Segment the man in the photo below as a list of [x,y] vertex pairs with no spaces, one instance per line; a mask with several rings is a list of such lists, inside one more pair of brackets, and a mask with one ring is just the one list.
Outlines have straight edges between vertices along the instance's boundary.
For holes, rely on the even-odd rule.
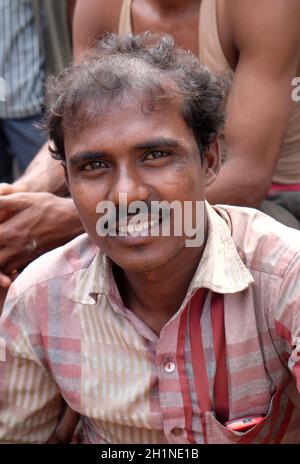
[[[300,398],[299,393],[299,347],[300,323],[299,304],[300,236],[298,231],[285,227],[259,211],[229,206],[213,207],[204,202],[206,189],[216,178],[220,166],[216,140],[224,121],[222,82],[190,54],[175,48],[171,37],[158,38],[147,35],[118,37],[110,35],[81,63],[51,81],[48,92],[48,129],[54,156],[63,162],[67,183],[87,233],[34,261],[11,286],[0,324],[1,363],[0,368],[0,437],[2,442],[45,442],[53,436],[61,410],[62,395],[69,407],[81,415],[79,442],[88,443],[299,443]],[[232,430],[230,420],[258,424],[243,433]],[[182,214],[176,215],[176,211],[187,204],[183,223],[192,227],[177,233]],[[162,212],[152,214],[152,208],[157,202],[164,207]],[[165,223],[170,225],[168,236],[163,234]]]
[[[299,196],[300,172],[299,152],[300,142],[300,105],[291,101],[292,79],[299,74],[299,26],[300,4],[298,0],[242,0],[133,0],[111,0],[108,7],[107,0],[78,0],[74,20],[74,54],[76,62],[92,46],[93,42],[107,32],[141,32],[146,30],[171,33],[179,45],[190,50],[214,71],[233,75],[232,89],[228,104],[228,119],[225,128],[225,135],[227,154],[217,181],[206,191],[210,202],[259,207],[290,227],[300,228]],[[62,191],[64,184],[61,168],[52,164],[46,147],[37,158],[24,177],[15,185],[2,187],[2,193],[19,192],[2,200],[0,206],[10,213],[11,218],[0,226],[0,267],[9,275],[52,246],[55,241],[58,246],[65,238],[66,231],[70,231],[70,238],[74,237],[80,227],[73,203],[64,201],[65,216],[60,214],[60,199],[52,194]],[[55,231],[39,195],[29,192],[49,191],[47,201],[58,220]],[[34,218],[44,216],[43,227],[33,227],[24,214],[24,208]],[[264,201],[272,183],[272,202]],[[13,233],[21,229],[23,234]],[[49,244],[45,237],[49,236]]]

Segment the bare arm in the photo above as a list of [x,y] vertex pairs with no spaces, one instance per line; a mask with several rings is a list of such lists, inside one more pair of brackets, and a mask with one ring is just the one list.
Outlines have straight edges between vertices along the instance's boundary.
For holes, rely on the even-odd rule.
[[291,97],[291,80],[296,75],[299,56],[299,30],[300,2],[296,0],[226,0],[226,13],[234,43],[239,52],[239,57],[228,105],[228,118],[225,129],[225,134],[228,151],[228,156],[215,183],[208,190],[208,198],[211,203],[226,203],[257,207],[265,196],[268,190],[285,135],[292,102]]
[[[44,191],[64,195],[67,191],[64,178],[63,170],[59,163],[51,158],[48,148],[48,141],[41,148],[22,176],[14,183],[15,191],[40,192]],[[67,10],[68,24],[71,32],[76,0],[67,0],[66,5]]]
[[37,192],[50,192],[56,194],[64,195],[67,191],[65,183],[63,168],[60,163],[52,158],[48,149],[48,141],[41,148],[22,176],[14,182],[14,186],[18,191]]
[[83,54],[92,47],[97,40],[106,32],[118,32],[118,25],[120,12],[122,4],[122,0],[110,0],[108,8],[107,0],[77,0],[74,14],[73,25],[73,52],[74,60],[78,61]]
[[[97,39],[106,31],[117,31],[120,9],[122,4],[121,0],[111,0],[109,8],[107,8],[107,2],[102,0],[77,0],[75,7],[73,19],[73,49],[74,59],[78,60],[81,55],[88,50]],[[59,162],[52,159],[48,150],[48,141],[40,150],[30,164],[25,172],[13,185],[18,191],[37,192],[45,191],[56,194],[62,194],[66,193],[66,189],[63,170]],[[70,7],[74,8],[74,1],[70,3]]]

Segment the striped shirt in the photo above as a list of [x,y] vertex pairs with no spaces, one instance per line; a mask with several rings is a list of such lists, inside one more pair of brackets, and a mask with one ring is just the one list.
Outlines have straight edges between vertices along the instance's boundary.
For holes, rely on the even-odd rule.
[[45,62],[43,54],[40,47],[38,30],[35,21],[34,12],[32,4],[32,0],[0,0],[0,76],[5,82],[5,101],[0,100],[0,118],[23,118],[32,116],[41,112],[43,101],[43,85],[45,77]]
[[[45,442],[55,429],[62,406],[62,398],[82,416],[78,433],[81,443],[134,443],[160,444],[215,443],[300,443],[300,232],[283,226],[257,210],[227,206],[210,207],[207,203],[208,221],[208,239],[200,262],[180,308],[163,328],[158,336],[124,305],[113,277],[110,260],[84,235],[36,260],[22,274],[11,286],[0,324],[0,441],[19,443]],[[263,421],[244,433],[232,431],[224,426],[224,421],[254,414],[265,416]]]

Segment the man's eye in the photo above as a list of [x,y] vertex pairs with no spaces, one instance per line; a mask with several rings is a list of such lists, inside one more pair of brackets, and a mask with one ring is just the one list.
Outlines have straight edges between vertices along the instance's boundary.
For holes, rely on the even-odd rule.
[[82,170],[87,171],[91,170],[107,168],[108,167],[107,164],[101,161],[92,161],[82,167]]
[[168,156],[170,154],[162,151],[155,151],[150,153],[145,157],[146,162],[148,160],[152,160],[164,158]]

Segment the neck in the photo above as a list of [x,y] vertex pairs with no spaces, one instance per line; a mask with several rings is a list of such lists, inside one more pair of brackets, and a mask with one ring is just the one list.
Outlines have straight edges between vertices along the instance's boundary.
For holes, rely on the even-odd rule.
[[128,272],[117,269],[115,275],[121,296],[126,306],[148,325],[152,330],[158,334],[162,328],[168,321],[178,310],[186,294],[191,281],[197,268],[203,252],[203,247],[201,248],[186,248],[181,252],[166,265],[161,268],[152,271],[140,273]]

